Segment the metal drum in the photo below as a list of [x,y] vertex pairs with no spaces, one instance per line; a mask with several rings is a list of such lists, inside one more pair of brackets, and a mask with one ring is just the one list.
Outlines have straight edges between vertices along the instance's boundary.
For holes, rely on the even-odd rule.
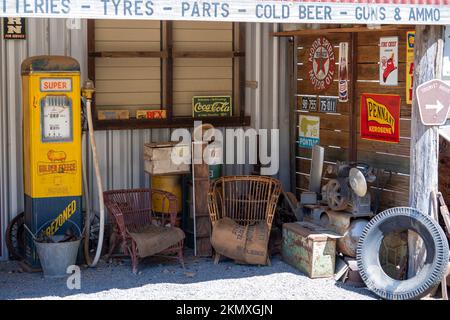
[[354,219],[350,224],[349,228],[344,233],[342,238],[338,239],[337,244],[337,251],[342,253],[347,256],[352,257],[356,257],[356,250],[360,236],[361,236],[364,229],[368,222],[368,220],[362,219]]
[[[152,176],[151,179],[152,189],[156,189],[172,193],[174,195],[175,195],[178,201],[177,212],[180,213],[182,209],[182,196],[181,175],[164,175],[160,176]],[[169,202],[165,199],[165,204],[163,198],[159,195],[152,195],[152,201],[153,207],[156,212],[164,213],[168,213]]]

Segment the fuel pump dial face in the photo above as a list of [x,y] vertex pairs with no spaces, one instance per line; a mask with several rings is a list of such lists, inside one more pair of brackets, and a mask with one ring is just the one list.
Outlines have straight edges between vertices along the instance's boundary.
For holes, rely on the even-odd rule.
[[53,142],[72,141],[72,110],[70,100],[65,96],[47,96],[42,102],[42,127],[42,141],[47,142]]

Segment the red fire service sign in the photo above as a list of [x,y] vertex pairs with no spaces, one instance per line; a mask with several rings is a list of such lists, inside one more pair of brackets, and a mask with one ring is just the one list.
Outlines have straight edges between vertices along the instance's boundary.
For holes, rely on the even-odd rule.
[[400,103],[401,99],[399,95],[374,94],[364,93],[361,98],[361,138],[366,139],[394,143],[398,143],[400,136],[399,132],[400,110]]

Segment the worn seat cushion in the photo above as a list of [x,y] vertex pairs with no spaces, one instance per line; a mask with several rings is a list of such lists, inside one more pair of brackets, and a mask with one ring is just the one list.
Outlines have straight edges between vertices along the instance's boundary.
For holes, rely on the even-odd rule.
[[241,263],[254,264],[267,265],[268,243],[269,239],[267,222],[261,221],[253,224],[244,226],[237,223],[233,220],[225,217],[217,221],[214,225],[211,239],[211,243],[217,253],[240,262]]
[[129,233],[132,239],[136,242],[139,256],[141,257],[145,257],[157,254],[170,247],[176,244],[185,238],[185,233],[180,228],[174,227],[167,227],[152,225],[148,225],[140,229]]

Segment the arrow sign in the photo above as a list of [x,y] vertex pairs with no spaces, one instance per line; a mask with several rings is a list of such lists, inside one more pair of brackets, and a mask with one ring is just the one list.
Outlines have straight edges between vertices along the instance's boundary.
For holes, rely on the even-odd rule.
[[427,109],[435,109],[435,113],[439,113],[444,107],[444,105],[438,100],[437,99],[437,104],[428,104],[424,107]]
[[439,126],[445,124],[450,107],[450,86],[438,79],[435,79],[424,83],[417,87],[416,92],[421,120],[424,125],[435,125]]

